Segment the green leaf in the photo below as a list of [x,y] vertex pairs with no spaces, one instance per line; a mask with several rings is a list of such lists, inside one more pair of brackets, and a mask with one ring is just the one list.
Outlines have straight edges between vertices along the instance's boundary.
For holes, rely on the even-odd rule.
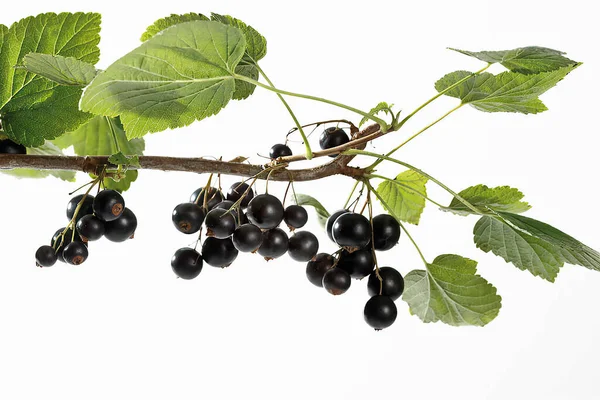
[[385,180],[378,185],[377,191],[383,200],[382,204],[384,208],[398,219],[413,224],[418,225],[422,213],[425,206],[425,197],[427,194],[426,188],[427,178],[412,170],[408,170],[400,174],[392,181]]
[[108,157],[108,162],[115,165],[123,166],[127,167],[132,166],[140,167],[139,161],[139,157],[136,155],[128,156],[120,152],[117,153],[112,155]]
[[[392,115],[393,117],[393,113],[391,109],[394,105],[395,104],[389,104],[385,102],[380,102],[380,103],[370,110],[368,114],[375,116],[380,113],[383,112],[387,115]],[[359,128],[370,120],[368,117],[363,117],[359,124]]]
[[132,182],[136,181],[138,174],[138,170],[128,170],[123,173],[123,175],[117,180],[111,178],[107,178],[103,179],[104,186],[108,189],[116,190],[122,193],[126,191],[130,188]]
[[13,140],[29,147],[42,145],[45,139],[52,139],[67,131],[73,130],[90,116],[77,110],[82,88],[60,86],[56,83],[21,68],[13,68],[20,64],[25,55],[32,52],[71,57],[94,65],[99,59],[99,48],[100,15],[95,13],[48,13],[26,18],[15,23],[8,29],[4,27],[0,29],[0,83],[0,113],[5,133]]
[[[477,208],[485,212],[487,209],[495,211],[501,211],[515,213],[523,213],[532,207],[526,202],[521,201],[524,196],[519,190],[508,186],[503,186],[492,188],[479,184],[481,185],[472,186],[460,192],[459,195]],[[457,199],[453,198],[449,206],[445,210],[460,215],[474,214],[474,212]]]
[[554,282],[559,270],[565,263],[584,266],[590,269],[600,271],[600,254],[572,237],[553,227],[540,221],[512,213],[500,212],[495,216],[484,216],[476,224],[474,230],[474,239],[476,246],[486,252],[490,252],[513,264],[520,269],[529,271],[535,276]]
[[296,197],[292,196],[292,200],[294,200],[297,205],[306,206],[310,206],[314,208],[317,214],[318,220],[321,225],[325,226],[326,221],[330,214],[320,202],[313,197],[308,195],[302,194],[297,194]]
[[425,323],[438,321],[455,326],[463,326],[467,325],[484,326],[497,316],[501,307],[501,297],[496,294],[496,288],[476,273],[477,262],[472,260],[455,255],[441,255],[428,265],[426,270],[414,270],[405,276],[405,288],[402,299],[408,303],[411,313],[416,315]]
[[112,118],[101,116],[96,116],[84,124],[74,131],[63,135],[53,141],[58,147],[65,149],[73,145],[75,154],[82,156],[112,155],[120,151],[126,155],[142,155],[145,147],[144,139],[139,138],[137,139],[128,140],[121,124],[119,118]]
[[203,21],[193,21],[177,25],[150,39],[100,73],[86,90],[81,101],[81,109],[100,115],[120,116],[128,138],[140,137],[150,132],[156,132],[187,125],[215,114],[228,104],[235,90],[234,70],[244,54],[245,40],[240,30],[217,22]]
[[554,71],[561,68],[576,66],[576,62],[564,56],[564,52],[543,47],[533,46],[528,46],[511,50],[497,51],[485,51],[475,52],[462,50],[451,48],[450,49],[475,58],[488,63],[499,63],[511,71],[524,74],[535,74],[541,72],[545,72]]
[[228,15],[220,15],[215,13],[211,13],[211,20],[219,22],[223,24],[235,27],[241,30],[246,40],[246,48],[244,56],[244,61],[251,61],[252,63],[256,63],[260,60],[265,57],[267,50],[267,43],[265,37],[263,36],[251,26],[238,19]]
[[[6,170],[2,170],[3,173],[19,178],[44,178],[49,176],[53,176],[65,181],[71,182],[75,182],[75,171],[59,170],[42,170],[19,168],[18,169]],[[60,149],[50,142],[45,142],[43,145],[35,148],[27,148],[27,154],[32,155],[63,155]]]
[[[256,80],[259,78],[259,71],[256,65],[266,54],[267,50],[267,43],[265,38],[257,31],[252,27],[246,24],[242,21],[228,15],[220,15],[212,12],[211,19],[214,21],[220,22],[226,25],[233,26],[241,30],[244,35],[246,42],[246,49],[243,57],[240,63],[236,68],[236,73],[250,78]],[[254,91],[256,86],[248,82],[236,80],[236,89],[233,95],[233,100],[241,100],[250,96]]]
[[[485,73],[472,77],[444,94],[449,96],[459,98],[463,104],[469,104],[480,111],[491,112],[514,112],[528,114],[535,114],[547,110],[546,106],[542,103],[538,96],[542,94],[554,86],[580,64],[561,68],[553,71],[527,75],[514,72],[506,72],[496,75]],[[455,71],[445,76],[436,82],[435,88],[440,92],[473,73],[465,71]]]
[[42,76],[60,85],[73,86],[85,86],[89,84],[97,74],[97,71],[93,65],[72,57],[67,57],[38,53],[28,53],[23,59],[23,63],[21,67],[32,73]]
[[142,35],[140,40],[144,42],[148,40],[153,37],[160,32],[172,26],[185,22],[195,21],[198,20],[203,21],[207,21],[210,19],[202,14],[196,13],[189,13],[185,14],[172,14],[168,17],[162,18],[156,21],[150,26],[146,30]]

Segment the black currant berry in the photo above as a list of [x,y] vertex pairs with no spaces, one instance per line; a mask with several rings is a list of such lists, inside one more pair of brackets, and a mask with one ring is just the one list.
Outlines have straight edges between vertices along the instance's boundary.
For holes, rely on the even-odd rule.
[[253,198],[249,203],[246,214],[250,222],[262,229],[271,229],[277,227],[283,219],[284,213],[284,209],[280,200],[275,196],[268,194],[260,194]]
[[238,251],[234,246],[231,238],[221,239],[213,237],[207,237],[204,241],[202,247],[202,256],[206,263],[214,267],[220,267],[224,268],[229,266],[238,256]]
[[287,234],[282,229],[278,228],[274,228],[263,232],[263,240],[261,245],[258,250],[258,253],[262,256],[268,261],[279,257],[286,253],[288,249],[289,244],[289,240]]
[[104,235],[105,229],[105,223],[94,215],[88,215],[83,216],[76,224],[76,229],[77,231],[84,241],[93,241],[98,240]]
[[204,221],[206,215],[205,211],[200,205],[193,203],[181,203],[175,207],[172,213],[172,220],[174,225],[178,231],[187,234],[192,234],[199,231]]
[[[331,127],[324,130],[321,135],[319,141],[320,146],[322,150],[328,149],[342,145],[348,143],[350,139],[344,130],[340,128],[335,127]],[[334,154],[329,157],[335,157],[339,154]]]
[[195,250],[191,248],[181,248],[176,251],[171,260],[171,267],[175,274],[180,278],[188,280],[196,278],[201,272],[203,265],[202,256]]
[[111,221],[115,220],[121,216],[125,208],[125,201],[119,192],[110,189],[106,189],[99,192],[93,202],[93,211],[96,216],[104,221]]
[[326,222],[326,232],[330,240],[334,241],[332,234],[332,231],[335,220],[342,215],[348,213],[350,213],[350,211],[346,209],[342,209],[337,211],[332,214],[328,218]]
[[377,330],[382,330],[392,325],[396,319],[397,315],[397,308],[393,300],[389,296],[381,295],[377,295],[370,298],[365,305],[364,312],[364,318],[368,325]]
[[[57,230],[54,234],[51,240],[51,247],[55,249],[57,256],[58,260],[65,263],[65,259],[63,257],[63,251],[66,246],[72,242],[73,234],[73,230],[71,229],[67,230],[61,240],[61,234],[65,229],[64,227]],[[74,238],[76,242],[83,242],[83,240],[78,233],[75,233]]]
[[214,206],[213,209],[219,209],[230,210],[234,204],[234,202],[229,200],[223,200]]
[[404,280],[401,274],[396,269],[389,267],[381,267],[379,270],[379,274],[382,279],[382,283],[379,279],[375,271],[370,274],[367,285],[369,295],[374,296],[379,295],[381,290],[381,295],[388,296],[395,301],[402,295],[404,288]]
[[301,206],[297,205],[291,205],[284,209],[284,220],[290,229],[291,230],[301,228],[307,223],[308,219],[308,214],[305,208]]
[[371,225],[369,220],[361,214],[355,213],[346,213],[337,218],[334,223],[332,229],[332,235],[334,240],[339,246],[346,247],[351,249],[365,247],[371,241]]
[[375,250],[385,251],[391,249],[397,244],[400,237],[401,231],[399,223],[393,216],[386,214],[381,214],[373,217],[373,229],[374,243],[373,243]]
[[244,194],[243,200],[241,200],[240,205],[241,208],[246,208],[254,196],[254,191],[247,183],[235,182],[229,189],[227,193],[227,199],[233,202],[237,202]]
[[335,260],[333,256],[327,253],[320,253],[316,255],[315,259],[307,263],[306,271],[306,275],[309,281],[314,285],[319,287],[323,287],[323,278],[326,272],[334,267]]
[[232,239],[234,245],[236,249],[242,252],[255,252],[259,248],[262,243],[263,239],[263,233],[261,229],[254,225],[247,223],[249,224],[244,224],[238,227],[233,234]]
[[79,265],[83,263],[87,259],[88,255],[88,250],[87,246],[83,243],[79,242],[72,242],[67,245],[64,248],[62,255],[66,263],[73,265]]
[[16,143],[9,139],[4,139],[6,140],[0,140],[0,154],[26,154],[26,150],[25,146]]
[[297,261],[303,262],[311,260],[317,254],[319,247],[319,243],[317,237],[313,233],[306,231],[298,231],[289,240],[288,252],[291,258]]
[[[94,196],[88,194],[83,201],[83,203],[77,215],[77,220],[81,219],[83,216],[93,214],[94,210],[93,209]],[[77,195],[70,200],[67,206],[66,213],[67,217],[69,221],[73,218],[75,211],[78,205],[81,201],[85,195]]]
[[58,258],[56,252],[51,246],[47,245],[42,245],[44,246],[39,247],[35,254],[36,262],[37,267],[49,267],[53,266],[56,262]]
[[207,228],[207,236],[215,237],[220,239],[224,239],[230,237],[236,229],[236,219],[234,216],[233,212],[218,208],[214,208],[206,214],[205,224]]
[[336,295],[340,295],[346,292],[350,288],[351,284],[351,278],[349,274],[345,271],[336,267],[335,267],[328,270],[324,275],[322,284],[325,289],[331,294]]
[[[208,190],[208,195],[206,207],[209,210],[215,207],[219,203],[224,200],[223,195],[221,191],[214,187],[210,187]],[[190,202],[195,203],[204,208],[204,192],[205,188],[203,187],[195,190],[190,197]]]
[[134,234],[137,227],[137,219],[134,213],[129,208],[125,208],[121,216],[115,220],[105,223],[105,232],[104,236],[109,240],[113,242],[122,242],[133,237]]
[[287,145],[283,144],[276,144],[271,147],[269,154],[270,158],[274,160],[279,158],[282,157],[289,156],[293,155],[291,150]]
[[352,278],[361,279],[370,275],[373,270],[375,264],[373,254],[371,248],[366,248],[357,250],[351,253],[345,250],[341,252],[338,262],[336,266],[344,270],[350,274]]

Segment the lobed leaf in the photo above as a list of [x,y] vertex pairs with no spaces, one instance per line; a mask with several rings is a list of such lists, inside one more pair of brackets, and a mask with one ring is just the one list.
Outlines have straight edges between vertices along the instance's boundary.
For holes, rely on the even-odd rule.
[[[469,104],[480,111],[491,112],[514,112],[526,114],[534,114],[548,110],[538,97],[554,86],[580,64],[561,68],[553,71],[527,75],[514,72],[506,72],[496,75],[485,73],[474,76],[444,94],[460,99],[463,104]],[[456,71],[446,75],[436,82],[435,87],[439,93],[473,73],[466,71]]]
[[486,252],[491,252],[523,270],[527,270],[533,274],[553,283],[559,271],[565,263],[584,266],[590,269],[600,271],[600,253],[583,244],[574,238],[555,228],[540,221],[508,212],[498,212],[496,216],[484,216],[476,224],[474,230],[474,241],[477,247]]
[[38,53],[28,53],[23,59],[23,63],[21,67],[32,73],[42,76],[60,85],[73,86],[85,86],[89,84],[97,74],[97,71],[93,65],[72,57],[67,57]]
[[[375,107],[370,110],[368,114],[372,115],[370,116],[375,116],[380,113],[383,112],[387,115],[391,115],[393,116],[391,109],[394,105],[395,104],[389,104],[385,102],[379,102]],[[369,117],[363,117],[359,123],[359,127],[360,127],[369,121]]]
[[447,254],[438,257],[431,263],[427,265],[427,270],[414,270],[405,276],[405,288],[402,299],[408,303],[411,313],[416,315],[424,322],[442,322],[454,326],[463,326],[467,325],[484,326],[497,316],[501,307],[501,298],[496,292],[496,288],[476,273],[477,262],[460,256]]
[[318,200],[311,196],[303,194],[297,194],[296,196],[292,196],[292,200],[298,205],[305,206],[310,206],[314,208],[317,214],[318,222],[323,226],[325,226],[327,219],[330,215],[330,214],[322,204]]
[[153,37],[114,63],[96,77],[82,97],[81,108],[92,113],[115,117],[119,115],[129,139],[164,130],[188,125],[217,113],[228,104],[235,91],[234,72],[244,53],[246,40],[239,29],[216,22],[206,21],[193,21],[176,25]]
[[82,88],[60,86],[56,83],[24,69],[14,67],[20,64],[25,55],[32,52],[71,57],[94,65],[99,59],[99,48],[100,15],[96,13],[47,13],[23,19],[15,23],[10,28],[0,27],[0,106],[0,112],[5,133],[13,140],[29,147],[42,145],[46,139],[52,139],[68,131],[73,130],[92,116],[79,111],[78,104]]
[[185,22],[196,21],[196,20],[203,21],[208,21],[209,18],[199,13],[195,13],[191,13],[181,14],[171,14],[170,16],[159,19],[149,26],[146,30],[142,35],[140,39],[143,43],[153,37],[160,32],[172,26]]
[[[481,185],[472,186],[460,192],[459,195],[464,199],[479,209],[485,210],[502,211],[516,213],[523,213],[532,207],[526,202],[521,201],[524,196],[519,190],[508,186],[503,186],[491,188],[485,185]],[[460,215],[474,214],[475,213],[456,198],[453,198],[449,206],[443,210]]]
[[103,179],[103,185],[108,189],[116,190],[121,193],[127,191],[130,187],[133,182],[137,180],[138,174],[138,170],[126,170],[121,178],[117,180],[111,178],[107,178]]
[[425,206],[426,184],[429,179],[414,171],[408,170],[400,174],[392,181],[384,180],[377,188],[377,192],[381,198],[383,207],[399,220],[418,225],[422,213]]
[[578,63],[564,56],[564,52],[543,47],[533,46],[528,46],[511,50],[497,51],[485,51],[475,52],[450,48],[450,49],[475,58],[488,63],[499,63],[511,71],[523,74],[535,74],[541,72],[545,72],[554,71],[564,67],[572,67]]

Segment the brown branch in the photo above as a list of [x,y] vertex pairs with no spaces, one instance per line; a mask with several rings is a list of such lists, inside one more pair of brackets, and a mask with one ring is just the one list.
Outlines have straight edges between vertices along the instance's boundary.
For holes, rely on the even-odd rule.
[[[266,179],[267,174],[260,173],[273,164],[261,165],[212,160],[201,158],[186,158],[155,156],[139,156],[140,169],[168,171],[178,171],[200,173],[218,173],[246,177],[257,176],[261,179]],[[97,174],[105,167],[117,167],[108,162],[108,156],[61,156],[0,154],[0,169],[28,168],[43,170],[71,170]],[[270,179],[277,181],[311,181],[334,175],[343,175],[358,179],[362,177],[364,173],[363,169],[347,166],[355,156],[339,156],[329,162],[313,168],[298,169],[280,168],[271,172]],[[368,127],[357,133],[349,143],[338,147],[314,153],[315,158],[337,153],[350,148],[356,148],[363,149],[367,142],[382,135],[377,124]],[[284,164],[304,160],[306,156],[291,156],[278,159],[276,164]]]

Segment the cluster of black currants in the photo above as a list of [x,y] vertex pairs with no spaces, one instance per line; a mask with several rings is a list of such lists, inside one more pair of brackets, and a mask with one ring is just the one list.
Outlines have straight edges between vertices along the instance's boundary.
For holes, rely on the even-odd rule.
[[400,297],[404,289],[404,280],[402,276],[396,269],[389,267],[376,268],[375,251],[388,251],[398,243],[401,231],[398,221],[393,217],[387,214],[381,214],[374,217],[372,222],[361,214],[344,209],[333,213],[328,219],[326,225],[326,232],[330,239],[341,248],[333,254],[319,253],[313,261],[309,261],[306,268],[306,274],[309,281],[319,287],[324,287],[330,294],[339,295],[344,293],[351,287],[351,279],[361,279],[368,277],[367,287],[370,298],[367,302],[364,309],[364,317],[367,324],[377,330],[387,328],[393,324],[397,316],[397,309],[394,302]]
[[[255,196],[252,187],[243,182],[237,182],[230,187],[225,197],[219,189],[212,187],[199,188],[190,196],[190,202],[177,205],[172,214],[172,221],[178,231],[187,234],[200,233],[204,226],[206,237],[202,243],[200,252],[195,249],[187,247],[177,250],[171,260],[171,267],[177,276],[184,279],[193,279],[199,275],[205,261],[209,266],[225,268],[231,265],[240,252],[257,253],[268,261],[282,256],[287,253],[296,261],[305,262],[314,258],[318,252],[319,242],[315,235],[307,231],[294,231],[305,226],[308,220],[308,213],[304,207],[297,205],[291,205],[285,208],[278,198],[269,194],[260,194]],[[293,233],[291,237],[279,226],[283,221]]]
[[25,146],[16,143],[9,139],[3,139],[5,140],[0,140],[0,154],[26,154],[26,150]]
[[52,238],[50,245],[43,245],[36,251],[36,262],[38,267],[52,267],[58,260],[75,266],[81,264],[88,258],[88,242],[98,240],[104,236],[112,242],[122,242],[133,237],[137,226],[137,219],[135,215],[130,209],[125,207],[125,202],[121,194],[114,190],[105,189],[99,192],[95,197],[88,194],[75,196],[68,202],[66,212],[69,223],[66,227],[58,229]]

